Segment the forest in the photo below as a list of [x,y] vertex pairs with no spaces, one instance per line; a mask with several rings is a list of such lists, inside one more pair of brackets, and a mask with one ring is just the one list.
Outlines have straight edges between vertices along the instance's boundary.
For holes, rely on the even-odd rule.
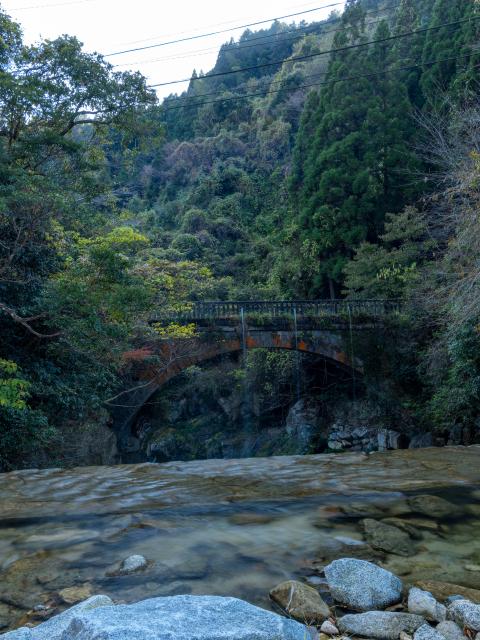
[[[225,42],[211,71],[193,73],[187,91],[160,101],[141,73],[119,72],[99,54],[86,52],[76,37],[64,36],[32,45],[25,44],[20,26],[0,8],[0,470],[78,463],[68,452],[81,446],[85,433],[95,440],[97,423],[108,422],[109,405],[139,359],[148,358],[139,345],[171,336],[188,341],[192,327],[172,324],[161,327],[148,322],[153,310],[172,311],[199,300],[384,299],[403,300],[401,340],[390,339],[366,355],[378,364],[363,390],[385,404],[397,403],[419,432],[436,432],[456,426],[480,437],[480,127],[479,80],[480,5],[474,0],[348,0],[344,11],[319,22],[279,23]],[[251,354],[245,374],[249,384],[276,392],[293,361],[283,354]]]

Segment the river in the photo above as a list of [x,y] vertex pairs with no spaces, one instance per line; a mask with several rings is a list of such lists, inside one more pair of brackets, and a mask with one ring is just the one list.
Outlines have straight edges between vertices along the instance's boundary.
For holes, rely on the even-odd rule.
[[[68,587],[91,593],[105,593],[117,600],[130,602],[148,597],[183,593],[232,595],[269,608],[268,591],[280,581],[291,578],[305,579],[322,589],[321,568],[333,558],[351,556],[373,559],[410,582],[420,579],[435,579],[480,589],[480,446],[353,454],[302,456],[79,468],[70,470],[31,470],[0,475],[0,631],[66,607],[58,593]],[[382,553],[364,544],[360,520],[367,516],[378,520],[390,516],[407,520],[415,532],[410,556]],[[456,506],[452,513],[437,518],[411,512],[407,499],[418,494],[441,496]],[[133,554],[142,554],[150,561],[146,572],[127,576],[110,576],[121,559]],[[36,606],[39,611],[35,616],[27,612]]]

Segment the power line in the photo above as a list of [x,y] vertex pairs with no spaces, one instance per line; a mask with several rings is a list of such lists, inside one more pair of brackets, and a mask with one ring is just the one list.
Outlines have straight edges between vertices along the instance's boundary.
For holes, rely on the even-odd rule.
[[[146,42],[150,42],[153,40],[158,40],[159,38],[170,37],[177,37],[186,33],[191,33],[191,30],[185,31],[177,32],[174,34],[166,34],[158,35],[148,38],[141,39],[133,41],[129,41],[118,43],[120,47],[120,45],[140,44]],[[208,29],[221,26],[234,24],[240,20],[244,20],[248,18],[245,17],[241,17],[231,20],[202,26],[201,29]],[[301,7],[311,6],[315,2],[311,2],[303,5],[291,6],[286,7],[282,10],[298,9]]]
[[296,62],[303,61],[324,55],[341,52],[357,48],[374,44],[387,42],[409,36],[428,32],[438,30],[442,28],[456,25],[471,21],[480,19],[480,16],[477,16],[442,24],[432,27],[428,27],[390,36],[377,40],[370,41],[363,43],[348,45],[339,48],[327,50],[302,56],[298,56],[238,69],[210,74],[194,78],[187,78],[160,83],[155,83],[148,86],[151,88],[160,87],[209,78],[222,77],[247,71],[252,71],[257,69],[280,65],[287,62]]
[[[305,89],[316,86],[324,86],[341,82],[347,82],[362,79],[367,79],[394,72],[408,71],[449,61],[452,61],[469,57],[470,53],[462,55],[450,57],[424,62],[418,64],[393,68],[373,73],[346,77],[328,81],[311,83],[294,87],[293,90]],[[188,105],[180,105],[173,107],[168,107],[163,109],[164,112],[181,109],[186,109],[194,107],[200,107],[205,105],[236,100],[240,100],[255,97],[264,97],[270,94],[279,93],[285,89],[281,89],[271,90],[259,93],[246,94],[241,96],[228,97],[210,101],[205,101],[201,103],[196,103]]]
[[[248,44],[243,44],[239,41],[231,44],[227,42],[220,47],[224,50],[235,49],[239,51],[250,48],[269,44],[269,42],[264,42],[257,44],[249,44],[257,40],[266,41],[275,39],[281,43],[293,41],[301,39],[307,35],[324,35],[348,30],[349,26],[335,29],[323,30],[326,25],[339,22],[342,18],[337,18],[333,20],[328,19],[316,23],[312,23],[306,26],[248,39]],[[148,64],[158,62],[183,59],[199,54],[217,52],[219,47],[209,48],[190,51],[184,55],[171,56],[167,57],[144,60],[113,65],[114,68],[135,65]],[[378,14],[400,6],[400,1],[378,9],[365,12],[365,15]],[[373,25],[379,24],[380,21],[374,21],[365,23],[366,27]],[[295,34],[287,38],[282,37],[290,33]],[[302,33],[305,31],[309,33]]]
[[278,20],[281,20],[301,15],[318,11],[324,9],[342,5],[342,7],[344,3],[343,0],[338,2],[333,3],[307,10],[286,15],[271,18],[222,30],[210,32],[156,44],[140,47],[119,51],[104,55],[104,57],[111,57],[133,52],[151,49],[193,40],[199,39],[230,32],[236,30],[243,29]]
[[[188,96],[176,96],[172,98],[166,98],[166,100],[187,100],[192,103],[192,107],[197,104],[201,105],[202,103],[200,101],[196,102],[194,101],[206,97],[213,96],[217,96],[221,95],[221,92],[217,90],[212,92],[199,94]],[[317,73],[304,75],[302,79],[305,80],[317,77],[326,75],[327,71],[323,71]],[[269,85],[278,84],[284,83],[287,79],[281,79],[277,80],[272,80]],[[404,58],[404,60],[410,60],[413,58],[409,57],[408,58]],[[246,96],[239,95],[238,97],[241,98],[246,97]],[[261,93],[256,94],[251,95],[264,95]],[[298,87],[292,87],[292,89],[296,89]],[[218,99],[219,102],[224,99]],[[280,89],[279,91],[284,90]]]

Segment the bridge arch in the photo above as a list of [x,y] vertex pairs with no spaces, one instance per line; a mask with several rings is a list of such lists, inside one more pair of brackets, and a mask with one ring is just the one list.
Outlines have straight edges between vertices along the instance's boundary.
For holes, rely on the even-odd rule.
[[133,385],[132,390],[122,396],[121,406],[113,409],[114,428],[120,441],[128,438],[138,413],[142,408],[161,387],[190,367],[212,360],[220,356],[253,349],[276,349],[293,351],[320,356],[336,366],[348,370],[353,370],[359,374],[363,374],[363,363],[357,358],[352,359],[344,336],[336,332],[323,330],[312,330],[298,335],[292,330],[270,330],[263,328],[249,328],[244,337],[242,327],[216,327],[214,340],[207,332],[200,331],[198,337],[186,344],[182,341],[168,340],[160,341],[152,355],[158,355],[161,362],[166,363],[158,369],[151,365],[139,366],[137,372],[138,385]]

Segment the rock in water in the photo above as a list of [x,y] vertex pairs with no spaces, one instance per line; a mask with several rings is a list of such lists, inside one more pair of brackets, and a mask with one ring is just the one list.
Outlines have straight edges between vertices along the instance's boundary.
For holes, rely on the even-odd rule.
[[402,594],[402,583],[399,578],[387,571],[367,561],[350,558],[344,558],[333,562],[325,568],[325,575],[333,598],[338,602],[345,605],[354,610],[367,611],[381,609],[399,602]]
[[93,588],[91,584],[87,583],[77,587],[70,587],[59,591],[59,595],[65,603],[70,604],[75,604],[79,602],[87,600],[92,594]]
[[449,620],[452,620],[461,626],[466,627],[477,632],[480,631],[480,605],[471,602],[467,600],[456,600],[450,604],[447,610],[447,616]]
[[337,624],[340,631],[348,634],[381,640],[398,640],[402,632],[411,633],[415,632],[418,628],[425,624],[425,620],[420,616],[406,613],[402,613],[378,611],[368,611],[370,612],[359,614],[348,614],[339,619]]
[[404,556],[408,556],[413,554],[415,550],[409,535],[404,531],[390,524],[367,518],[362,521],[362,524],[367,542],[374,548],[391,553]]
[[309,625],[320,624],[330,616],[330,609],[315,589],[303,583],[296,581],[287,581],[280,584],[270,591],[270,597],[286,611],[291,616],[297,620]]
[[428,624],[424,624],[415,632],[414,636],[414,640],[444,640],[444,638],[438,631]]
[[420,495],[409,498],[408,502],[412,510],[413,511],[434,519],[440,519],[458,517],[463,514],[463,510],[456,505],[440,497],[432,495]]
[[123,575],[127,575],[135,572],[140,571],[146,568],[148,563],[145,557],[141,555],[132,555],[122,561],[118,574]]
[[[146,640],[172,638],[176,640],[308,640],[308,628],[302,624],[256,607],[237,599],[212,596],[175,596],[162,598],[154,598],[129,605],[105,606],[89,611],[68,611],[33,629],[22,629],[0,637],[6,640]],[[56,627],[51,625],[57,621]]]
[[107,595],[96,595],[76,605],[32,629],[23,627],[19,629],[0,636],[4,640],[58,640],[66,638],[70,640],[70,636],[63,636],[65,630],[69,625],[72,619],[79,615],[86,614],[100,607],[103,609],[109,608],[113,606],[113,602]]
[[437,625],[436,630],[439,633],[447,640],[465,640],[465,635],[464,637],[463,631],[455,622],[451,621],[444,621]]
[[410,589],[408,596],[408,612],[424,616],[428,620],[438,622],[443,622],[446,618],[446,607],[436,601],[436,600],[430,592],[422,590],[416,587]]

